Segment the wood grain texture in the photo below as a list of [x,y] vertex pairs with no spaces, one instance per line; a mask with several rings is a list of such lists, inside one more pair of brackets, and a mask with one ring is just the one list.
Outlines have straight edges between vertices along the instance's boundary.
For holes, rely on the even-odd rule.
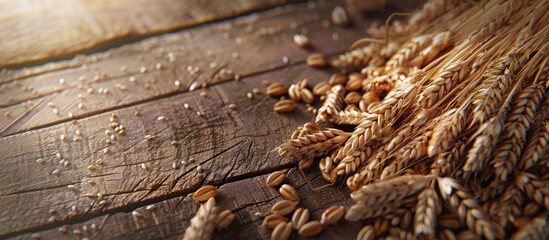
[[[192,193],[123,212],[115,213],[93,218],[79,223],[69,224],[35,233],[44,239],[73,239],[77,237],[85,237],[93,239],[180,239],[194,214],[198,210],[199,204],[192,199]],[[269,214],[271,206],[282,199],[276,190],[265,185],[266,174],[259,176],[228,183],[219,186],[219,193],[216,198],[218,205],[221,209],[229,209],[235,213],[236,218],[228,230],[215,232],[214,239],[266,239],[270,237],[271,230],[261,227],[262,218]],[[310,188],[296,168],[290,168],[285,182],[294,186],[300,195],[305,196],[300,203],[299,207],[305,207],[311,211],[311,219],[319,220],[323,210],[332,205],[339,205],[348,206],[350,202],[347,190],[333,187],[315,191]],[[337,225],[328,227],[317,239],[346,239],[353,238],[360,229],[361,223],[356,223],[343,222]],[[15,239],[28,239],[33,235],[29,233],[12,238]],[[311,173],[307,175],[314,180],[320,180],[318,174]],[[80,230],[83,234],[79,236],[73,233],[74,230]],[[66,229],[67,233],[58,232],[60,227]],[[293,238],[298,239],[298,233],[294,231]],[[136,217],[132,212],[138,212],[141,217]],[[154,204],[154,210],[146,210]]]
[[222,0],[208,1],[184,0],[186,1],[170,0],[154,1],[146,0],[132,1],[128,0],[112,1],[91,1],[53,0],[49,1],[26,0],[17,2],[9,1],[0,1],[0,10],[0,67],[14,66],[63,57],[88,49],[103,43],[116,44],[116,40],[131,37],[136,38],[196,25],[207,22],[237,16],[247,12],[259,10],[284,4],[287,0],[241,0],[233,1],[229,4]]
[[[250,100],[245,94],[253,88],[265,89],[262,79],[279,80],[289,83],[308,77],[313,84],[329,78],[330,73],[310,68],[304,64],[290,67],[247,78],[240,82],[233,81],[208,87],[208,97],[200,97],[198,91],[190,92],[139,105],[101,114],[74,122],[69,122],[0,139],[1,155],[0,181],[7,184],[0,185],[0,239],[26,232],[52,228],[62,224],[82,221],[109,213],[118,212],[190,193],[204,183],[220,184],[266,173],[295,164],[292,160],[279,158],[273,150],[293,129],[307,121],[312,121],[314,116],[306,112],[304,105],[300,105],[297,111],[289,115],[275,113],[271,107],[277,100],[262,94]],[[111,113],[115,113],[119,124],[125,125],[126,131],[124,135],[117,136],[111,145],[106,144],[105,130],[109,129]],[[81,140],[64,142],[59,138],[62,133],[70,139],[76,136],[76,129],[81,131]],[[171,168],[174,162],[188,161],[193,157],[195,162],[177,169]],[[105,161],[104,166],[97,165],[94,172],[86,169],[98,159]],[[204,169],[205,178],[196,178],[198,164]],[[56,209],[56,221],[49,223],[50,209]],[[98,192],[102,194],[107,203],[99,206]],[[59,165],[60,158],[70,162],[68,166]],[[50,173],[56,169],[60,169],[59,178]],[[73,205],[76,209],[75,216],[68,216]],[[232,102],[238,107],[233,111],[227,107]],[[174,140],[179,140],[180,144],[176,146],[169,144]],[[36,163],[37,158],[45,159],[45,164]],[[155,136],[152,140],[146,140],[145,135]],[[183,108],[185,103],[190,104],[190,109]],[[69,189],[67,185],[75,185],[75,190]],[[167,118],[162,121],[156,120],[160,116]],[[197,116],[196,111],[202,112],[204,116]],[[147,164],[147,169],[142,169],[142,164]],[[102,152],[108,146],[109,153]],[[93,197],[86,197],[88,193]]]
[[[356,23],[353,28],[323,27],[321,22],[329,20],[331,10],[338,2],[327,2],[311,10],[307,4],[290,5],[256,15],[237,18],[232,21],[202,26],[197,28],[153,38],[90,56],[73,59],[73,67],[50,71],[50,65],[45,73],[4,84],[4,90],[0,92],[0,112],[2,135],[8,135],[70,121],[69,112],[75,118],[84,118],[103,112],[122,108],[188,91],[191,86],[201,86],[204,82],[210,85],[234,79],[236,75],[244,77],[302,62],[311,52],[320,52],[330,56],[342,52],[354,41],[360,37],[367,23]],[[292,35],[304,31],[308,32],[314,48],[310,50],[301,49],[293,43]],[[30,100],[35,104],[41,101],[41,105],[30,111],[19,110]],[[188,65],[201,68],[200,73],[193,75],[187,71]],[[59,116],[52,114],[53,109],[44,106],[51,101],[59,111]],[[101,88],[109,89],[109,93],[103,96],[97,92]],[[232,70],[233,74],[219,74],[222,68]],[[12,117],[2,117],[8,111],[12,112]],[[284,56],[288,57],[289,63],[282,62]],[[174,86],[175,79],[180,82],[180,86]],[[156,70],[156,64],[161,64],[161,70]],[[93,94],[86,93],[87,89],[93,89]],[[139,72],[143,66],[147,70],[143,73]],[[80,102],[84,105],[82,109],[77,107]],[[61,78],[66,82],[63,84],[58,83]],[[130,81],[131,77],[135,78],[135,84]],[[292,22],[296,23],[295,28],[291,28]],[[337,35],[336,42],[331,36]],[[115,86],[128,88],[123,90]],[[236,59],[232,54],[239,54]],[[84,98],[78,99],[79,93]],[[128,70],[121,71],[121,67]],[[19,117],[20,121],[13,121]]]

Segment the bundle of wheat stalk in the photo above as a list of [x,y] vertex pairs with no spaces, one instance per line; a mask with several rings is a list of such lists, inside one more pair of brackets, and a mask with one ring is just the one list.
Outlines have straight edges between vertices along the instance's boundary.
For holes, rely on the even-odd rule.
[[[318,84],[332,87],[325,93],[323,106],[318,110],[316,121],[298,129],[287,142],[277,148],[279,155],[299,159],[320,158],[319,165],[323,178],[330,183],[343,180],[352,192],[351,197],[355,203],[347,209],[345,219],[349,221],[364,221],[366,225],[357,238],[365,239],[393,235],[402,238],[412,237],[449,239],[476,238],[498,239],[509,238],[545,238],[549,236],[549,150],[549,107],[548,78],[549,2],[544,0],[529,1],[515,0],[465,1],[431,0],[404,22],[390,27],[388,44],[377,41],[343,54],[332,61],[332,66],[350,72],[348,81],[328,81]],[[391,226],[377,232],[377,220],[390,217]],[[385,30],[373,25],[369,32],[380,38],[385,37]],[[355,126],[353,132],[343,131],[349,125]]]

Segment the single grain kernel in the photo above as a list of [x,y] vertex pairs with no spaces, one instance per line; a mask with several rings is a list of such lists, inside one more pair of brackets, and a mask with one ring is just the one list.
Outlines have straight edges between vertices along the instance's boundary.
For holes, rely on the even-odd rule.
[[308,37],[304,35],[300,34],[295,34],[293,37],[294,43],[300,47],[302,48],[306,48],[310,47],[310,42]]
[[318,234],[323,230],[323,226],[319,221],[315,220],[313,221],[311,221],[305,224],[300,228],[298,232],[300,236],[309,237],[310,237],[314,236]]
[[297,105],[295,101],[291,100],[280,100],[273,106],[274,111],[281,113],[290,112],[296,109]]
[[360,102],[362,96],[357,92],[355,91],[351,92],[349,92],[345,97],[344,99],[345,103],[350,104],[356,104]]
[[284,198],[291,201],[299,202],[300,198],[299,199],[299,195],[295,189],[295,188],[288,184],[284,184],[280,187],[279,191],[280,195]]
[[266,228],[273,229],[280,223],[282,222],[285,223],[289,220],[285,218],[282,215],[278,214],[271,214],[267,216],[263,219],[262,226]]
[[301,100],[306,103],[310,104],[314,102],[315,98],[313,94],[309,89],[305,88],[304,88],[300,90],[300,92]]
[[291,223],[287,223],[281,222],[276,226],[272,232],[271,236],[271,240],[284,240],[288,239],[291,234],[292,230],[292,226]]
[[281,200],[273,205],[270,212],[282,215],[286,215],[289,214],[294,211],[298,203],[297,201],[283,200]]
[[333,74],[329,80],[330,85],[334,86],[337,85],[345,85],[347,81],[347,77],[343,74],[338,73],[334,74]]
[[299,230],[304,224],[308,222],[310,217],[310,213],[308,209],[304,208],[297,208],[292,217],[292,225],[295,230]]
[[321,223],[325,225],[330,225],[335,224],[340,221],[343,217],[345,213],[345,211],[344,207],[335,205],[326,209],[323,213],[321,217]]
[[280,170],[281,171],[276,171],[270,174],[267,178],[266,182],[268,186],[273,187],[280,185],[284,181],[286,176],[284,171]]
[[346,10],[342,7],[341,6],[337,6],[333,9],[332,14],[332,22],[337,25],[342,26],[347,26],[351,23],[350,19],[347,14]]
[[268,86],[266,90],[266,94],[271,95],[269,96],[277,97],[285,95],[288,91],[288,88],[285,83],[281,82],[274,82]]
[[331,88],[331,84],[330,83],[326,81],[321,81],[323,82],[320,82],[313,87],[313,93],[318,96],[320,96],[326,94],[330,89]]
[[307,57],[306,62],[309,66],[317,68],[322,68],[328,66],[328,63],[322,54],[311,54],[311,55]]
[[299,168],[303,170],[306,169],[310,168],[313,164],[314,163],[314,159],[312,158],[307,158],[309,159],[304,159],[300,160],[298,164]]
[[211,198],[212,198],[216,196],[218,192],[218,190],[215,186],[209,185],[204,185],[196,191],[193,195],[193,199],[194,199],[199,202],[204,202]]
[[229,210],[226,210],[218,214],[218,216],[216,222],[216,227],[218,230],[227,229],[232,222],[233,222],[235,218],[235,214],[233,213]]

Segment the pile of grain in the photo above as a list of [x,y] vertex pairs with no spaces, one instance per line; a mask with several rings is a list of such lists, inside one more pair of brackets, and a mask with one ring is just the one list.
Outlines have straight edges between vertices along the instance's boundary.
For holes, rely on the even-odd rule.
[[[343,69],[348,75],[335,74],[330,81],[322,82],[312,90],[325,101],[317,113],[316,123],[308,123],[291,134],[291,138],[277,149],[280,155],[304,161],[320,157],[319,167],[324,179],[330,183],[344,181],[352,192],[353,205],[346,209],[344,219],[348,221],[365,221],[365,225],[357,239],[371,239],[391,235],[406,238],[470,239],[480,237],[489,239],[518,238],[544,238],[549,236],[549,176],[547,171],[549,163],[549,100],[547,91],[548,71],[549,5],[547,1],[493,0],[474,5],[469,1],[431,0],[404,22],[396,22],[389,27],[389,42],[375,41],[345,53],[332,61],[332,66]],[[311,96],[300,83],[290,90],[290,99],[276,105],[275,109],[285,112],[295,109],[295,100],[306,100]],[[380,39],[386,39],[384,26],[376,25],[367,31]],[[340,126],[354,125],[354,132],[346,132]],[[285,86],[278,86],[275,92],[285,92]],[[383,223],[390,219],[390,226]]]

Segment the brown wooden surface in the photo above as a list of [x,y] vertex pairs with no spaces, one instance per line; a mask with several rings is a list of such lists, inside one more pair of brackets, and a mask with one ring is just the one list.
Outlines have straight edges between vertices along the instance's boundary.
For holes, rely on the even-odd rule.
[[0,67],[26,64],[49,59],[69,56],[77,52],[91,48],[102,43],[117,44],[116,40],[123,37],[131,37],[135,38],[195,25],[211,21],[239,15],[248,12],[284,4],[287,0],[237,0],[227,4],[222,0],[209,1],[189,0],[164,0],[160,1],[140,0],[97,1],[51,0],[47,1],[33,0],[24,0],[20,1],[0,1]]
[[[275,170],[296,167],[294,160],[280,158],[273,151],[296,127],[314,119],[302,103],[293,114],[277,114],[271,110],[276,100],[262,94],[250,99],[245,96],[254,88],[265,90],[263,80],[293,82],[307,77],[312,84],[329,78],[331,70],[312,69],[302,62],[312,51],[332,55],[345,51],[351,42],[363,36],[366,23],[355,23],[352,28],[322,27],[322,21],[329,19],[331,9],[342,2],[321,2],[317,4],[292,4],[279,8],[147,39],[106,51],[46,65],[12,71],[1,76],[0,111],[0,125],[4,130],[0,139],[0,203],[0,238],[27,239],[36,233],[44,239],[76,238],[107,239],[175,239],[180,238],[198,206],[189,196],[197,188],[206,183],[221,186],[219,205],[237,212],[237,221],[226,231],[217,233],[215,238],[226,239],[267,238],[271,232],[260,227],[262,215],[267,214],[270,207],[279,198],[275,191],[264,184],[265,175]],[[322,210],[331,204],[344,202],[348,195],[346,187],[336,186],[313,192],[293,168],[287,181],[298,187],[303,200],[302,205],[312,210],[315,219],[319,219]],[[344,223],[325,230],[320,238],[333,239],[354,237],[361,225]],[[125,135],[119,135],[110,146],[105,143],[112,112],[126,129]],[[307,30],[315,48],[309,50],[299,49],[292,41],[292,34]],[[212,61],[242,76],[240,81],[234,81],[234,76],[214,77],[221,67],[209,68]],[[100,229],[78,236],[71,231],[91,227],[92,222]],[[185,70],[188,64],[202,68],[203,74],[192,76]],[[173,170],[172,163],[195,158],[194,163]],[[191,84],[205,82],[209,85],[206,89],[188,91]],[[317,185],[324,184],[314,169],[307,172]],[[106,163],[90,172],[87,167],[101,158]],[[78,88],[80,76],[85,76],[90,85],[82,89]],[[47,102],[51,102],[60,110],[60,117],[53,114]],[[204,178],[197,177],[195,168],[199,165],[205,169]],[[159,206],[156,213],[148,212],[145,207],[152,204]],[[71,164],[60,166],[57,153]],[[107,203],[99,206],[98,192],[102,194]],[[49,222],[51,208],[56,210],[55,221]],[[99,95],[98,88],[109,88],[109,94]],[[93,77],[102,72],[107,76],[94,82]],[[58,231],[58,227],[66,227],[70,232],[65,235]],[[127,85],[127,91],[117,90],[116,84]],[[81,131],[81,140],[73,141],[77,130]],[[142,219],[131,215],[134,210],[141,213]],[[339,41],[332,40],[332,33],[339,33]],[[68,214],[73,206],[77,209],[74,217]],[[30,99],[36,106],[24,109]],[[60,170],[59,178],[50,174],[56,169]],[[134,85],[128,79],[134,75],[138,82]],[[85,93],[89,87],[96,89],[92,95]],[[295,30],[289,27],[292,20],[298,24]],[[162,63],[162,69],[154,70],[155,63]],[[170,62],[167,55],[174,53],[175,61]],[[148,67],[146,73],[138,73],[142,66]],[[232,102],[238,106],[234,110],[227,108]],[[282,61],[283,55],[290,59],[288,65]],[[178,89],[173,83],[176,79],[182,83]],[[240,54],[236,60],[230,56],[233,52]],[[65,78],[65,85],[59,85],[59,78]],[[67,142],[60,139],[62,133],[68,137]],[[35,161],[39,158],[46,160],[42,165]],[[181,142],[175,146],[170,144],[174,139]],[[153,135],[154,139],[146,140],[144,135]],[[85,107],[78,110],[77,103],[83,103]],[[208,92],[206,97],[199,96],[202,91]],[[3,115],[8,111],[12,112],[10,118]],[[241,44],[236,44],[236,38],[243,39]],[[123,64],[128,71],[119,71]],[[35,93],[27,90],[32,85]],[[76,99],[82,93],[84,100]],[[165,121],[156,120],[164,115]],[[183,108],[186,102],[191,109]],[[73,119],[66,115],[73,112]],[[147,170],[140,166],[147,163]],[[109,153],[102,152],[108,146]]]

